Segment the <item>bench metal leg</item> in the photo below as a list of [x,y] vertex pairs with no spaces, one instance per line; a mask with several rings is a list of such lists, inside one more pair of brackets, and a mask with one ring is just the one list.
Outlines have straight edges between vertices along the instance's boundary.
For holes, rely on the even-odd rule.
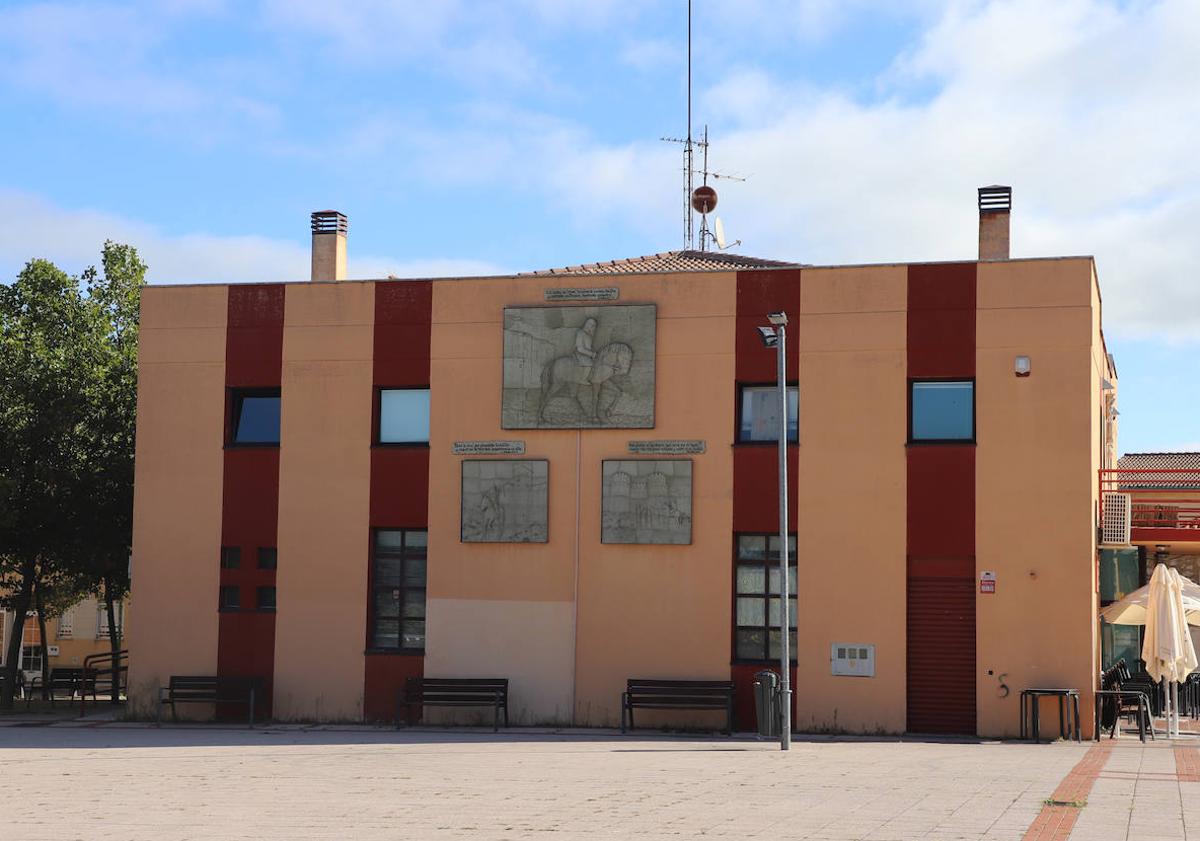
[[249,718],[248,725],[249,729],[253,729],[254,725],[256,700],[256,691],[253,687],[250,689],[249,712]]
[[498,734],[498,727],[500,711],[499,702],[494,706],[494,711],[493,732]]
[[627,695],[623,693],[621,697],[621,732],[623,735],[626,731],[627,705],[628,703]]

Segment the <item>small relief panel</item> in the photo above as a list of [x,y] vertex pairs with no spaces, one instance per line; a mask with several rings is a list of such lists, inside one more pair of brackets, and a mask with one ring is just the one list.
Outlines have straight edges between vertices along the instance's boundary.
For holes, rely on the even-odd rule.
[[692,460],[605,460],[603,464],[602,511],[602,543],[627,544],[690,544],[692,525]]
[[502,427],[508,429],[541,428],[654,428],[656,306],[652,305],[611,305],[603,306],[515,307],[504,310]]
[[462,464],[461,521],[461,542],[477,542],[545,543],[548,539],[548,460],[464,460]]

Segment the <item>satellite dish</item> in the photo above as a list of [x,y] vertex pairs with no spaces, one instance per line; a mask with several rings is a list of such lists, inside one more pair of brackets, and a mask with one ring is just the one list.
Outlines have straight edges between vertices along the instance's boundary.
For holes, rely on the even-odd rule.
[[716,217],[714,226],[715,230],[715,238],[718,248],[724,250],[727,246],[723,222],[720,217]]
[[691,204],[694,210],[702,214],[706,214],[712,211],[717,205],[717,194],[714,188],[704,185],[695,189],[692,194],[691,200]]

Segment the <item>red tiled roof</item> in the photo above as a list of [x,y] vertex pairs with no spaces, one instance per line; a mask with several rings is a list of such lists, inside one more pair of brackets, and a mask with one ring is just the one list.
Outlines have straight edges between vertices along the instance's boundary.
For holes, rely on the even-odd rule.
[[526,272],[521,275],[596,275],[743,270],[761,268],[798,267],[802,264],[743,256],[729,253],[692,250],[679,250],[625,259]]
[[1192,470],[1200,470],[1200,452],[1164,452],[1162,453],[1132,453],[1121,456],[1118,460],[1118,469],[1124,469],[1173,470],[1177,469]]

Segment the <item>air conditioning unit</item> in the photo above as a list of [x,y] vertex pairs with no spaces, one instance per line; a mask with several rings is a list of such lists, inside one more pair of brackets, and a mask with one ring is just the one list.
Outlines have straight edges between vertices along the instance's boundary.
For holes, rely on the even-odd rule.
[[1113,492],[1105,492],[1103,496],[1102,507],[1101,544],[1111,546],[1129,546],[1131,537],[1131,526],[1132,498],[1130,494]]

